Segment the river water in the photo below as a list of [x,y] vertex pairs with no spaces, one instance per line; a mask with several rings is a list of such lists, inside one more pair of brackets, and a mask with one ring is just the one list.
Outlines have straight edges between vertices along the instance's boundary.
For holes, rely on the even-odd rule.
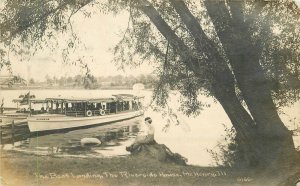
[[[153,111],[150,107],[145,110],[145,117],[150,116],[153,120],[153,124],[155,127],[155,140],[159,143],[167,145],[172,151],[180,154],[187,158],[189,164],[205,166],[209,166],[213,165],[213,160],[211,156],[207,151],[209,149],[217,150],[217,144],[225,138],[224,126],[230,126],[230,121],[226,114],[220,105],[214,102],[212,98],[200,97],[198,98],[211,106],[203,110],[200,115],[194,118],[185,116],[176,111],[179,105],[178,100],[178,95],[175,91],[170,97],[169,104],[178,117],[180,124],[176,126],[175,121],[171,121],[171,126],[164,130],[167,123],[167,118],[162,117],[161,113]],[[74,156],[83,157],[90,156],[94,157],[121,156],[129,154],[124,148],[130,145],[139,131],[143,128],[143,117],[132,119],[103,126],[99,126],[87,129],[76,130],[68,132],[52,134],[38,137],[33,137],[15,144],[15,146],[6,145],[1,148],[8,149],[12,149],[29,153],[44,155],[54,154],[58,156]],[[97,98],[109,96],[113,94],[133,94],[145,96],[144,103],[144,107],[150,104],[152,92],[145,90],[140,91],[128,90],[49,90],[30,90],[31,94],[33,94],[39,99],[51,97]],[[300,123],[300,102],[298,102],[292,107],[283,109],[284,114],[280,115],[285,124],[292,130]],[[22,94],[26,94],[28,90],[0,90],[0,99],[4,98],[4,107],[16,107],[15,103],[12,103],[12,99],[18,98]],[[84,138],[96,138],[100,140],[102,144],[95,146],[82,146],[81,141]],[[300,136],[294,138],[295,146],[300,146]],[[39,109],[41,105],[33,105],[33,108]]]

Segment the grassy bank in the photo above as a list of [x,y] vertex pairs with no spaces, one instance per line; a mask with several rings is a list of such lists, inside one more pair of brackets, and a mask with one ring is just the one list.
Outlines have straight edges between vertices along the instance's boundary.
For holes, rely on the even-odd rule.
[[129,156],[127,157],[101,158],[78,158],[66,157],[62,158],[47,156],[40,156],[24,154],[13,152],[1,151],[1,173],[2,185],[14,185],[18,186],[25,185],[61,185],[63,186],[70,185],[74,186],[79,185],[166,185],[224,185],[232,186],[237,185],[278,185],[280,182],[280,173],[274,174],[261,174],[261,172],[257,172],[246,170],[241,170],[226,168],[189,166],[181,166],[170,163],[163,163],[156,160],[140,157]]

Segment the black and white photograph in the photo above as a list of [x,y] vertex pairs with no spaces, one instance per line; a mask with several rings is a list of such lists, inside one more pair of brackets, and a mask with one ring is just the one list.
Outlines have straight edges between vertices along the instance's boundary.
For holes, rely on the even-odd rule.
[[300,186],[300,0],[0,0],[0,186],[173,186]]

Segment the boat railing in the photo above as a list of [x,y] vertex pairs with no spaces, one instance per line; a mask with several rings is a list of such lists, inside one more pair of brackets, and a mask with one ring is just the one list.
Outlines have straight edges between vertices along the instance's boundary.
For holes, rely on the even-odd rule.
[[[79,117],[83,117],[88,116],[88,117],[93,116],[98,116],[112,114],[116,113],[114,110],[108,109],[89,109],[85,110],[87,111],[81,110],[68,110],[62,109],[64,110],[59,109],[57,110],[49,110],[49,113],[52,114],[63,114],[67,116]],[[118,110],[117,112],[118,113],[122,112],[120,113],[131,112],[139,109],[134,109],[128,110]]]
[[66,116],[73,116],[77,117],[81,116],[85,116],[85,112],[83,111],[68,111],[64,114],[66,114]]
[[[90,116],[98,116],[103,115],[110,114],[110,109],[103,109],[103,111],[100,111],[98,108],[97,110],[93,110],[82,111],[76,111],[68,110],[64,113],[68,116],[73,116],[77,117],[84,116],[89,116],[87,115],[90,114]],[[88,112],[90,111],[91,113],[92,114],[88,113]]]
[[61,114],[64,112],[60,109],[52,109],[54,110],[49,109],[48,113],[53,114]]

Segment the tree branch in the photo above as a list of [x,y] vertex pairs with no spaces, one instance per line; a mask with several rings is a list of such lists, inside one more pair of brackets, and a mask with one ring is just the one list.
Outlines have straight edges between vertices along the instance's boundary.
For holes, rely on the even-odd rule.
[[144,0],[138,5],[137,9],[138,8],[147,16],[148,16],[151,21],[165,38],[166,38],[175,51],[181,56],[182,60],[186,63],[187,67],[191,69],[193,72],[197,73],[197,69],[199,69],[199,64],[196,62],[198,61],[196,58],[192,57],[192,54],[188,47],[185,44],[175,33],[171,28],[163,19],[157,11],[151,4],[148,0]]
[[[28,24],[22,27],[20,27],[13,31],[11,33],[7,38],[2,38],[1,37],[0,42],[7,42],[14,37],[24,31],[36,24],[46,19],[51,15],[64,8],[68,5],[74,1],[72,0],[68,0],[63,3],[57,6],[57,7],[42,15],[38,18],[33,21],[28,23]],[[88,0],[85,3],[84,1],[82,5],[78,10],[93,1],[94,0]]]
[[206,54],[208,58],[208,60],[207,58],[208,63],[207,65],[211,66],[213,69],[213,66],[218,66],[222,69],[228,68],[226,63],[225,61],[220,55],[217,49],[217,45],[207,37],[207,36],[201,27],[197,19],[192,14],[189,10],[184,1],[180,0],[170,0],[171,3],[176,10],[179,15],[191,34],[195,40],[195,44],[197,48],[199,53],[201,52]]

